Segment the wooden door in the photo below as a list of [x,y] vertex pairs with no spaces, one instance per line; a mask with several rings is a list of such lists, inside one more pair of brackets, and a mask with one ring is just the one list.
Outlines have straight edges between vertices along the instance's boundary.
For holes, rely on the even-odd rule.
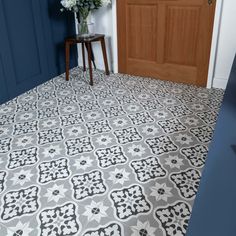
[[118,54],[119,72],[128,74],[152,77],[176,82],[180,82],[202,86],[205,86],[207,82],[208,69],[213,25],[215,6],[215,1],[210,6],[207,0],[117,0],[118,31]]

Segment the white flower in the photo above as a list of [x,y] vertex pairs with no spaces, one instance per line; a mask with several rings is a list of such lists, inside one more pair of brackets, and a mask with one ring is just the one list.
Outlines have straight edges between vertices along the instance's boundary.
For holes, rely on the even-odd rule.
[[132,104],[133,105],[129,105],[127,108],[127,110],[132,111],[130,112],[135,112],[140,110],[140,106]]
[[185,164],[183,164],[183,159],[182,159],[177,156],[169,156],[166,160],[165,164],[170,166],[170,168],[176,168],[180,169],[181,166]]
[[0,108],[0,114],[2,114],[9,113],[13,111],[13,108],[9,106],[2,106],[4,107]]
[[200,104],[194,104],[190,107],[193,109],[198,111],[202,111],[204,109],[204,105]]
[[86,170],[88,168],[92,166],[92,164],[93,160],[89,157],[81,156],[81,157],[75,160],[75,162],[74,166],[75,166],[77,170],[80,169]]
[[71,113],[76,111],[76,107],[72,105],[68,105],[66,106],[61,110],[65,113]]
[[138,98],[141,99],[149,99],[151,97],[149,96],[151,95],[142,93],[138,95]]
[[8,134],[9,130],[9,128],[4,127],[0,127],[0,137]]
[[44,120],[42,123],[42,126],[45,128],[51,128],[51,127],[56,125],[57,123],[56,119],[46,119],[48,120]]
[[19,137],[16,142],[16,145],[20,147],[24,147],[32,143],[33,139],[32,136],[21,136],[23,137]]
[[25,236],[29,236],[30,234],[33,230],[33,228],[30,228],[29,225],[30,223],[28,222],[23,224],[20,220],[16,225],[17,226],[9,227],[7,230],[7,236],[18,236],[16,235]]
[[82,130],[81,126],[74,126],[70,128],[69,128],[67,132],[68,135],[71,136],[78,136],[78,135],[83,133],[83,128]]
[[153,125],[145,125],[147,126],[143,127],[142,132],[146,134],[147,135],[154,135],[158,133],[158,128]]
[[105,99],[107,100],[102,101],[102,104],[105,106],[110,106],[114,104],[115,102],[114,101],[110,99]]
[[23,185],[27,182],[29,182],[31,178],[33,175],[32,173],[31,175],[31,170],[21,170],[20,172],[14,173],[14,176],[10,179],[13,181],[13,185],[14,185],[18,184],[22,186]]
[[82,95],[79,97],[81,100],[89,100],[93,99],[92,95],[86,94]]
[[189,117],[185,119],[185,123],[189,125],[194,126],[198,125],[199,122],[198,119],[197,119],[193,117]]
[[175,137],[177,142],[180,142],[182,144],[189,144],[193,142],[192,138],[190,138],[192,137],[186,134],[179,134],[179,135]]
[[123,185],[125,181],[129,181],[129,177],[130,173],[126,172],[125,169],[117,169],[117,168],[113,171],[109,172],[110,176],[111,177],[107,178],[113,182],[113,184],[118,184],[118,183],[122,185]]
[[55,105],[55,101],[51,100],[47,100],[45,101],[44,101],[40,104],[42,107],[47,106],[51,106]]
[[151,193],[150,195],[155,197],[157,201],[162,200],[167,201],[168,197],[170,197],[174,195],[171,192],[172,188],[171,187],[167,187],[165,183],[162,184],[156,183],[155,186],[154,186],[150,188],[152,192]]
[[61,0],[61,5],[65,8],[69,10],[70,10],[74,7],[76,6],[77,2],[77,0]]
[[33,113],[31,112],[26,112],[24,113],[19,116],[20,121],[21,120],[25,120],[23,121],[28,120],[33,118]]
[[106,146],[110,143],[111,143],[112,138],[107,135],[102,135],[96,139],[96,142],[100,145],[105,145]]
[[118,118],[114,120],[113,123],[115,126],[120,127],[125,126],[127,124],[127,120],[123,118]]
[[133,232],[131,236],[156,236],[155,232],[156,230],[156,228],[150,226],[150,225],[149,221],[147,221],[143,223],[142,222],[138,220],[136,226],[131,226],[131,228]]
[[44,196],[48,198],[48,202],[53,201],[58,202],[60,198],[65,198],[65,192],[68,190],[64,188],[64,185],[60,185],[54,184],[53,187],[47,189],[47,193]]
[[162,110],[158,111],[157,110],[154,114],[154,116],[156,116],[158,118],[166,118],[168,115],[168,113]]
[[56,155],[60,155],[62,148],[61,149],[59,145],[51,145],[48,147],[44,148],[43,155],[46,157],[54,158]]
[[111,4],[111,0],[102,0],[102,5],[106,6]]
[[163,100],[163,104],[164,103],[167,105],[174,105],[176,102],[177,101],[171,98],[167,98]]
[[145,148],[143,146],[139,145],[136,145],[134,144],[128,148],[128,153],[129,153],[133,156],[137,156],[141,157],[145,152]]
[[86,115],[87,119],[91,119],[89,120],[93,119],[97,119],[101,117],[101,114],[97,111],[93,111],[91,112],[90,112]]
[[108,208],[107,206],[103,205],[103,202],[99,202],[97,203],[92,200],[91,204],[87,206],[85,206],[85,212],[82,214],[85,216],[87,216],[88,220],[88,221],[92,221],[94,220],[98,222],[99,223],[102,217],[106,217],[107,215],[106,211]]

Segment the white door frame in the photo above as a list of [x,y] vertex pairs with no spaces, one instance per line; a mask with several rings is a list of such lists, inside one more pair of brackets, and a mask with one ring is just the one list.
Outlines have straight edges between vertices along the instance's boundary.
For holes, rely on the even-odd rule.
[[[211,88],[213,84],[213,81],[215,69],[215,64],[217,53],[219,35],[219,31],[221,23],[221,19],[223,2],[225,0],[216,0],[216,6],[214,23],[213,30],[212,41],[210,57],[208,74],[207,87],[207,88]],[[113,69],[114,73],[118,73],[118,52],[117,31],[117,5],[116,1],[118,0],[113,0],[112,3],[112,15],[113,35],[112,39],[113,55]]]

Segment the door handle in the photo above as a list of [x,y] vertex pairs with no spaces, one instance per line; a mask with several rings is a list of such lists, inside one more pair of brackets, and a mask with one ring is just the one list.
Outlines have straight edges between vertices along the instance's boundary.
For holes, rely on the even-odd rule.
[[208,5],[212,5],[213,4],[213,0],[208,0]]

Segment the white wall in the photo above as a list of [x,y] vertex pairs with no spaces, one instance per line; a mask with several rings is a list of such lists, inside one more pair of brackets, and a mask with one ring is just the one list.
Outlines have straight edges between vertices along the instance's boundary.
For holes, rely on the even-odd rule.
[[[236,50],[236,0],[217,0],[217,7],[222,7],[222,11],[216,10],[217,16],[216,15],[217,23],[214,28],[215,32],[213,40],[215,41],[216,49],[212,50],[209,76],[209,80],[208,87],[214,86],[212,87],[224,88],[226,87],[229,75],[233,60]],[[95,31],[99,33],[104,33],[107,37],[107,44],[108,58],[110,67],[113,71],[117,72],[117,54],[116,47],[117,43],[116,38],[116,12],[115,5],[117,1],[113,0],[113,6],[106,8],[101,8],[92,14],[92,21],[95,22]],[[94,52],[95,54],[97,67],[100,69],[104,69],[103,65],[102,54],[99,45],[94,45]],[[218,19],[221,22],[218,25]],[[79,58],[80,64],[81,66],[81,61]]]
[[[113,60],[112,39],[113,34],[112,19],[112,10],[111,6],[107,6],[109,7],[103,7],[93,12],[89,20],[90,21],[94,23],[94,31],[97,33],[101,33],[106,35],[106,45],[108,61],[109,67],[112,72],[113,70]],[[95,62],[98,69],[104,69],[103,57],[100,43],[94,43],[93,46],[93,50],[95,57]],[[79,54],[79,65],[82,65],[81,50],[81,45],[78,46]]]
[[226,87],[230,72],[233,61],[236,51],[236,0],[224,0],[223,3],[222,8],[222,12],[220,25],[218,39],[218,43],[215,62],[215,67],[213,79],[213,87],[224,88]]

